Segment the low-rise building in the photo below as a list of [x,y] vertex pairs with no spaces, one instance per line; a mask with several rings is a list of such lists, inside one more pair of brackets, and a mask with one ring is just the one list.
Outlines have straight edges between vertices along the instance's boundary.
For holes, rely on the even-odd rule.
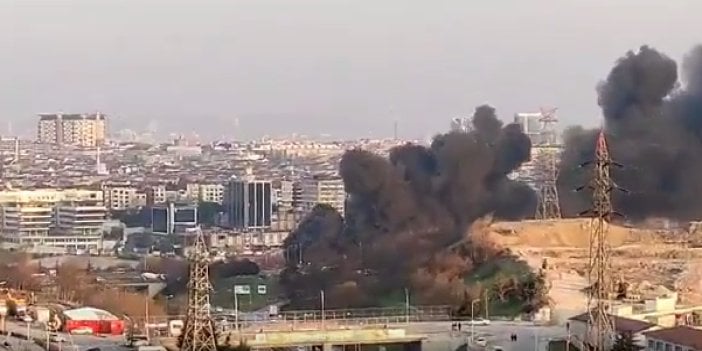
[[345,211],[346,194],[343,181],[340,177],[336,176],[317,175],[301,180],[300,202],[303,212],[310,212],[317,204],[325,204],[329,205],[335,209],[343,216]]
[[650,351],[697,351],[702,350],[702,330],[687,326],[676,326],[676,327],[660,329],[643,333],[645,338],[646,346],[645,350]]
[[[648,331],[657,329],[659,327],[654,324],[643,321],[618,316],[610,315],[609,317],[613,323],[615,335],[630,334],[638,345],[643,346],[645,345],[643,333]],[[570,327],[568,331],[572,342],[581,349],[587,349],[582,347],[583,342],[592,344],[592,334],[594,329],[590,322],[588,313],[584,313],[570,318],[568,323]]]
[[104,194],[106,205],[110,210],[123,211],[133,208],[137,208],[141,201],[138,195],[138,189],[134,187],[124,186],[117,186],[115,187],[105,187]]
[[281,248],[289,233],[288,231],[271,231],[249,232],[218,231],[210,233],[210,246],[213,248],[227,248],[238,252],[259,251],[274,248]]
[[105,220],[106,213],[102,191],[74,189],[38,189],[34,190],[0,191],[0,209],[1,219],[0,224],[3,241],[14,244],[31,247],[42,246],[58,247],[73,250],[99,250],[102,237],[102,225]]
[[151,210],[151,221],[152,225],[151,229],[153,233],[169,235],[179,233],[184,233],[197,227],[198,223],[198,206],[190,204],[178,204],[170,202],[164,205],[155,205]]
[[225,186],[222,184],[198,184],[198,195],[194,198],[202,202],[211,202],[215,203],[222,204],[225,190]]

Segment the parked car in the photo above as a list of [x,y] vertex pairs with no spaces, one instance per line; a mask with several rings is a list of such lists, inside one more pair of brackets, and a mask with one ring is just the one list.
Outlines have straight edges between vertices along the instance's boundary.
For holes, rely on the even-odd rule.
[[476,319],[469,321],[469,325],[480,326],[486,326],[490,325],[490,321],[486,319]]

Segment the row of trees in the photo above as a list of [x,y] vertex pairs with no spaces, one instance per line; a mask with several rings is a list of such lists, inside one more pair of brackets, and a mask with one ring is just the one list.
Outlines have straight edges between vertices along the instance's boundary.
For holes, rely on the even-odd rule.
[[46,276],[38,273],[44,273],[47,269],[31,261],[31,256],[17,253],[6,253],[1,254],[5,259],[12,258],[14,262],[7,261],[0,263],[0,281],[4,281],[7,288],[22,290],[46,297],[62,301],[69,301],[104,309],[116,315],[125,315],[140,316],[145,314],[146,304],[149,303],[150,313],[156,315],[165,313],[162,303],[147,300],[143,294],[122,291],[97,282],[94,274],[90,272],[90,267],[70,262],[66,262],[50,269],[56,269],[56,276],[52,278],[54,283],[48,282]]

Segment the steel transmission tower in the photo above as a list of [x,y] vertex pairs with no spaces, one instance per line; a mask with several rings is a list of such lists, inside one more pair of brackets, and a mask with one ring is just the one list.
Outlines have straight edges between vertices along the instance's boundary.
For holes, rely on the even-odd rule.
[[188,308],[185,326],[185,332],[182,339],[181,346],[181,351],[216,351],[216,342],[213,323],[210,311],[210,293],[212,289],[209,279],[208,252],[202,231],[198,228],[194,245],[194,249],[190,256],[189,269],[189,279],[188,286],[189,290],[188,303]]
[[614,164],[610,156],[605,138],[604,131],[601,130],[597,138],[593,177],[590,184],[592,191],[592,209],[588,212],[592,215],[589,243],[589,257],[588,282],[591,290],[588,296],[588,306],[589,320],[587,333],[591,350],[604,351],[610,348],[613,340],[614,330],[613,322],[610,318],[608,304],[610,292],[612,287],[610,274],[611,268],[609,258],[609,246],[607,240],[608,226],[613,214],[611,199],[611,193],[615,186],[610,175],[610,166]]
[[543,158],[539,164],[541,168],[541,176],[539,180],[538,191],[538,200],[539,200],[535,216],[536,219],[556,219],[561,218],[561,213],[556,180],[557,182],[557,167],[556,160],[557,156],[555,152],[548,152],[548,154],[540,156]]
[[558,120],[555,114],[556,108],[550,109],[540,108],[541,117],[539,119],[541,126],[538,148],[542,149],[542,151],[535,161],[538,168],[539,176],[537,189],[539,200],[535,216],[536,219],[556,219],[561,218],[561,213],[557,187],[557,176],[558,172],[557,167],[558,152],[555,127]]

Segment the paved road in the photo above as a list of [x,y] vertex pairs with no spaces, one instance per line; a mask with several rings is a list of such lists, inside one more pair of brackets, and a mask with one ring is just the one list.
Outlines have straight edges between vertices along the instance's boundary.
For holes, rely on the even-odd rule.
[[[524,351],[528,350],[545,351],[549,339],[565,336],[565,328],[561,326],[538,326],[525,322],[494,322],[489,326],[474,326],[475,338],[484,337],[488,343],[488,350],[498,346],[507,351]],[[428,351],[454,351],[471,339],[471,327],[464,324],[461,332],[451,331],[451,322],[433,322],[431,323],[418,323],[410,325],[406,328],[409,333],[424,334],[428,336],[425,347]],[[510,333],[517,333],[517,342],[510,341]]]
[[18,351],[22,350],[37,351],[41,351],[43,350],[40,346],[28,341],[24,339],[19,338],[10,336],[0,336],[0,350],[7,351]]
[[[123,336],[108,336],[104,337],[89,335],[71,335],[67,333],[56,333],[66,341],[61,343],[61,349],[68,351],[84,351],[88,349],[97,347],[106,351],[123,351],[129,349],[123,346],[124,340]],[[16,334],[27,335],[27,324],[23,323],[8,321],[6,325],[8,331]],[[45,339],[47,335],[44,329],[37,328],[29,326],[29,335],[33,338],[38,338]],[[57,346],[59,343],[51,343]],[[26,340],[22,340],[26,344]]]

